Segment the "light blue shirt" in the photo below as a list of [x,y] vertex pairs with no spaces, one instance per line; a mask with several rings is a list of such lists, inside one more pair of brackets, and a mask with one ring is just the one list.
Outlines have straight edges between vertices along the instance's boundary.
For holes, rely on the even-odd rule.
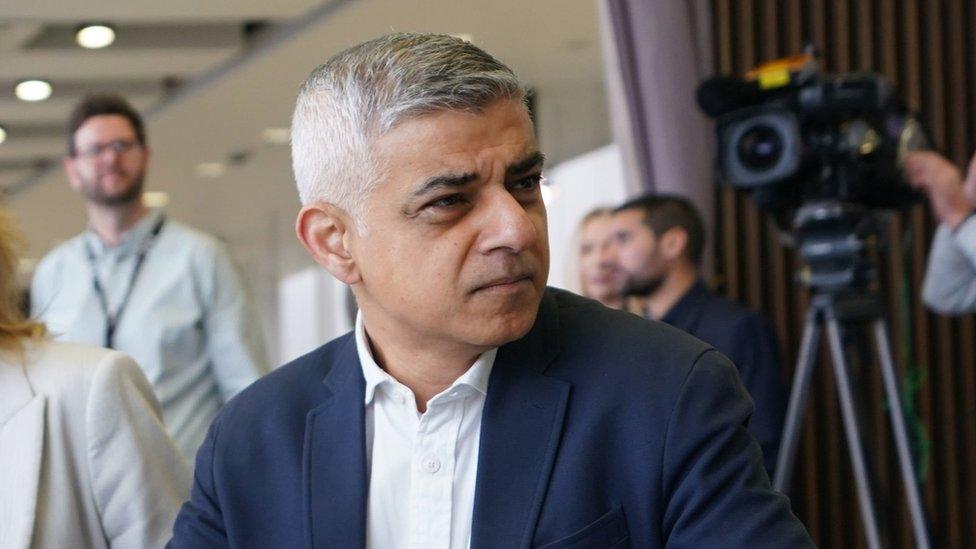
[[[184,456],[191,462],[221,404],[269,370],[261,332],[239,275],[223,245],[216,238],[168,218],[147,253],[129,299],[117,321],[113,347],[134,357],[152,384],[162,407],[165,424]],[[43,259],[36,270],[31,289],[32,315],[45,323],[55,339],[105,345],[106,318],[93,284],[93,271],[86,245],[93,253],[95,274],[104,290],[110,311],[117,311],[131,281],[140,250],[163,214],[153,210],[125,234],[117,246],[107,247],[91,229],[60,245]]]
[[976,312],[976,216],[971,216],[953,231],[944,223],[938,227],[932,242],[922,289],[922,298],[926,305],[938,313],[949,315],[958,315]]

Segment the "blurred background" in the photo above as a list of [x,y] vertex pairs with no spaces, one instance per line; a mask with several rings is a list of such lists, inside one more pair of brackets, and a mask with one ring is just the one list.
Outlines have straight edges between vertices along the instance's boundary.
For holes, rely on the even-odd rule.
[[[289,360],[350,329],[348,292],[311,263],[293,234],[299,205],[289,165],[288,124],[298,86],[313,68],[346,46],[393,31],[446,32],[474,42],[513,68],[532,91],[531,105],[542,150],[546,153],[553,286],[575,288],[573,237],[581,215],[596,205],[612,205],[641,192],[675,192],[691,197],[704,214],[712,237],[705,267],[710,281],[722,293],[769,314],[783,347],[784,379],[791,379],[808,293],[792,282],[798,263],[746,196],[714,184],[711,123],[694,106],[694,86],[713,73],[741,74],[761,62],[801,52],[807,43],[818,47],[827,72],[871,71],[884,74],[922,116],[936,148],[963,166],[976,145],[976,5],[965,0],[691,0],[685,1],[567,0],[388,0],[169,1],[157,2],[13,0],[0,5],[0,192],[31,243],[21,269],[26,281],[39,257],[84,228],[84,203],[68,188],[61,165],[65,152],[64,126],[71,106],[89,91],[115,91],[125,95],[146,115],[151,156],[145,201],[164,207],[175,218],[221,237],[229,246],[259,306],[273,365]],[[917,298],[934,221],[921,203],[908,213],[887,217],[892,234],[902,235],[883,258],[882,275],[896,360],[905,390],[930,527],[936,547],[976,547],[976,325],[972,316],[952,320],[929,313]],[[822,547],[861,547],[863,542],[831,370],[823,363],[816,373],[791,493],[795,510]],[[910,547],[911,537],[886,416],[881,379],[869,356],[854,357],[879,515],[892,547]],[[95,22],[111,26],[115,40],[96,49],[80,45],[77,30]],[[16,85],[32,78],[48,83],[34,85],[36,95],[17,98]]]

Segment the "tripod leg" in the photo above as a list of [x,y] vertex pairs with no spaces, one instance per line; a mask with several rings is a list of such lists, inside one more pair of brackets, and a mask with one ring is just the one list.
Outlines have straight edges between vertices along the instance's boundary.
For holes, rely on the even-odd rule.
[[807,313],[785,421],[775,472],[774,489],[785,494],[791,481],[797,447],[808,390],[819,343],[818,310],[812,306]]
[[914,469],[901,402],[889,340],[884,322],[880,319],[873,322],[873,330],[878,351],[885,389],[901,472],[914,531],[917,549],[928,549],[930,545],[917,481],[914,474]]
[[838,321],[830,316],[827,321],[827,331],[840,401],[845,433],[855,478],[859,504],[861,510],[868,547],[872,549],[881,549],[881,544],[877,521],[871,495],[867,469],[856,412],[851,380],[844,353]]

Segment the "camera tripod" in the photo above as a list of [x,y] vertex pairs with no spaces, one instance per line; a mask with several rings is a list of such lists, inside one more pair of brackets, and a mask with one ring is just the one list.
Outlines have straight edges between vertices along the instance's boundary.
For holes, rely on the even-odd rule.
[[838,392],[845,434],[855,480],[859,506],[869,549],[878,549],[882,547],[858,420],[850,373],[842,340],[842,329],[855,323],[870,323],[879,360],[901,475],[904,487],[916,545],[919,549],[928,549],[930,545],[919,489],[914,474],[913,463],[888,334],[882,315],[882,307],[877,293],[865,291],[832,292],[815,290],[806,318],[775,474],[774,488],[784,493],[790,483],[806,399],[816,359],[822,325],[825,325]]

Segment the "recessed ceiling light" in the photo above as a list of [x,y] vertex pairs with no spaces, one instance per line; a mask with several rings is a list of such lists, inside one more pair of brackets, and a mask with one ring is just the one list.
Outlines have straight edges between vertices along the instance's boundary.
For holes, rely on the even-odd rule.
[[196,172],[198,176],[210,178],[216,178],[222,176],[226,171],[226,165],[221,162],[202,162],[196,166]]
[[0,144],[1,144],[6,141],[8,134],[7,130],[2,126],[0,126]]
[[80,27],[76,33],[76,41],[82,47],[89,49],[97,49],[106,47],[112,44],[115,40],[116,34],[114,30],[111,26],[103,24],[91,24]]
[[147,191],[143,193],[142,198],[143,204],[147,207],[154,208],[159,207],[163,207],[169,204],[169,197],[168,193],[159,191]]
[[271,127],[263,129],[261,134],[263,142],[270,144],[288,144],[290,140],[290,128],[286,127]]
[[49,98],[52,92],[52,87],[50,83],[39,79],[23,80],[17,84],[15,88],[15,94],[20,100],[31,102],[41,101]]

